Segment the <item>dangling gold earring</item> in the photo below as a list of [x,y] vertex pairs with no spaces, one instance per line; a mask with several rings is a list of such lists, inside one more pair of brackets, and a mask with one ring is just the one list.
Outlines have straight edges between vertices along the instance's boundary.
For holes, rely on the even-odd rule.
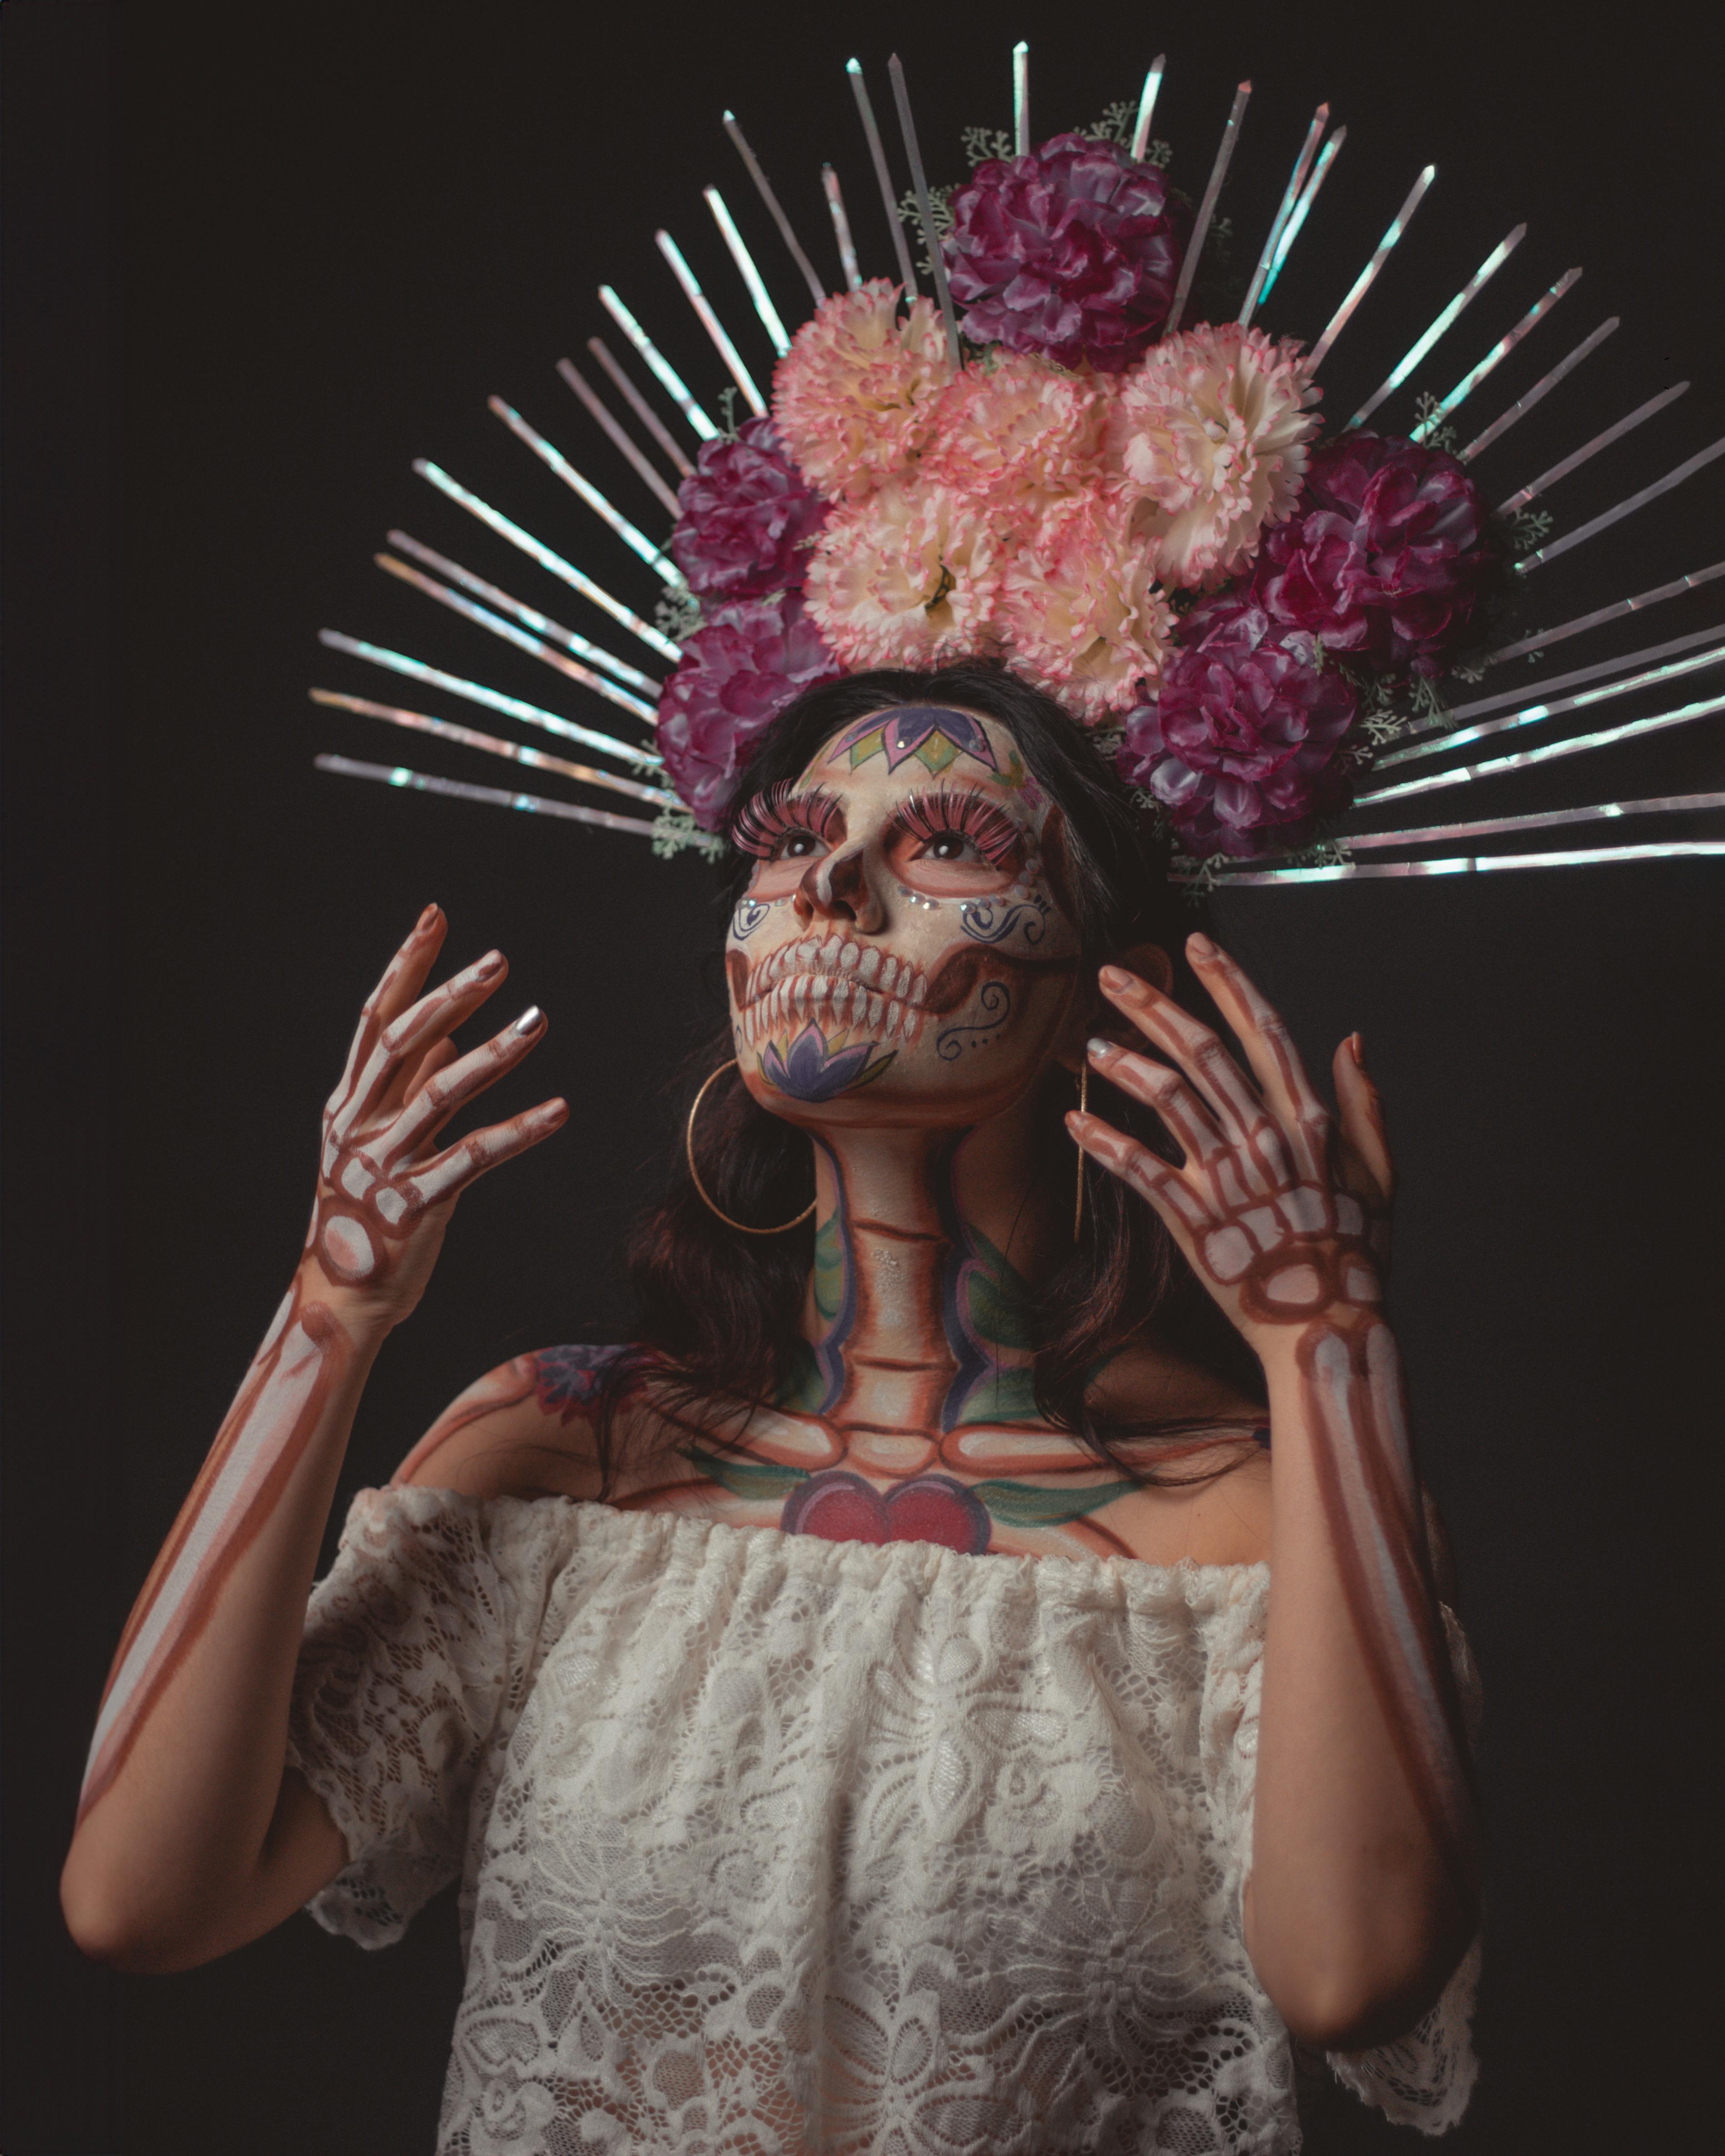
[[[1073,1227],[1073,1240],[1076,1245],[1080,1241],[1084,1206],[1086,1154],[1081,1146],[1078,1149],[1076,1188]],[[1088,1082],[1089,1070],[1087,1059],[1081,1066],[1079,1076],[1079,1109],[1081,1113],[1087,1113]]]
[[727,1070],[737,1066],[736,1058],[717,1068],[702,1085],[691,1108],[685,1134],[685,1150],[690,1173],[698,1195],[715,1215],[733,1230],[752,1235],[770,1235],[788,1231],[809,1218],[815,1209],[816,1201],[812,1199],[809,1206],[794,1219],[773,1227],[753,1227],[733,1219],[717,1206],[701,1183],[696,1163],[694,1142],[696,1120],[700,1108],[712,1084]]

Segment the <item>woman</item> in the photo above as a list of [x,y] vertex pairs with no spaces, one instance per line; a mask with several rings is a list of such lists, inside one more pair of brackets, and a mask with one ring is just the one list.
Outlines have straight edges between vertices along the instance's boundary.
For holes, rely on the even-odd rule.
[[[646,1328],[634,1348],[522,1357],[455,1401],[382,1492],[362,1492],[300,1644],[304,1601],[357,1398],[377,1348],[418,1300],[461,1188],[565,1120],[556,1100],[438,1151],[446,1122],[543,1037],[536,1010],[463,1056],[450,1035],[502,983],[498,953],[424,993],[444,924],[429,907],[371,999],[329,1110],[314,1220],[290,1294],[126,1630],[105,1702],[63,1900],[85,1949],[131,1969],[187,1968],[253,1938],[300,1907],[375,1945],[459,1871],[470,1958],[442,2124],[443,2148],[1296,2148],[1287,2035],[1331,2050],[1342,2076],[1394,2115],[1441,2128],[1466,2101],[1477,1833],[1450,1658],[1378,1293],[1391,1165],[1356,1037],[1337,1052],[1332,1117],[1257,989],[1202,936],[1187,951],[1245,1059],[1170,998],[1154,866],[1125,792],[1057,706],[993,669],[857,676],[803,696],[767,732],[728,812],[738,865],[726,955],[735,1080],[705,1075],[681,1176],[636,1245]],[[1204,1307],[1225,1317],[1262,1375],[1230,1355]]]

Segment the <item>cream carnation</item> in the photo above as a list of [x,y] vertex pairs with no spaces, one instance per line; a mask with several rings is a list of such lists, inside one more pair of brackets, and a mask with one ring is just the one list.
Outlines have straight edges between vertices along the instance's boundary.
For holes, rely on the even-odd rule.
[[1173,626],[1173,610],[1155,581],[1149,550],[1133,537],[1126,506],[1106,499],[1081,497],[1049,514],[1034,537],[1008,562],[1001,572],[993,613],[1013,669],[1045,686],[1088,725],[1134,707],[1159,675]]
[[810,562],[805,593],[806,609],[843,664],[850,669],[925,665],[980,652],[991,642],[990,615],[995,581],[993,543],[984,516],[962,497],[938,485],[891,481],[860,501],[839,507],[829,518]]
[[1118,485],[1133,507],[1133,531],[1153,552],[1155,572],[1164,583],[1194,588],[1211,588],[1241,570],[1255,553],[1263,530],[1291,514],[1307,466],[1307,444],[1317,429],[1317,396],[1291,344],[1273,341],[1260,331],[1226,325],[1201,325],[1161,341],[1122,381],[1110,404],[1108,454]]
[[1059,500],[1093,487],[1098,483],[1105,403],[1091,380],[1034,357],[1003,352],[990,361],[968,365],[944,391],[936,410],[933,439],[924,452],[921,470],[927,475],[988,504],[997,524],[1036,517]]
[[774,374],[773,417],[778,430],[805,479],[827,495],[855,500],[911,466],[930,432],[936,400],[952,376],[943,327],[932,301],[919,297],[901,315],[896,286],[882,279],[825,300],[796,336]]

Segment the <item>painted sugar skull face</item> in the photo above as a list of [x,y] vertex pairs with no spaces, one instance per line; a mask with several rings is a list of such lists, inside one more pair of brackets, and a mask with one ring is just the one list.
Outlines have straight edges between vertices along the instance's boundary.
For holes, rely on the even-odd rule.
[[743,1078],[762,1106],[802,1123],[969,1123],[1000,1111],[1032,1084],[1054,1050],[1074,993],[1080,943],[1065,882],[1065,819],[1027,771],[1007,728],[976,713],[906,706],[860,720],[829,739],[797,779],[758,797],[744,808],[735,835],[757,864],[732,922],[726,948],[734,1038]]

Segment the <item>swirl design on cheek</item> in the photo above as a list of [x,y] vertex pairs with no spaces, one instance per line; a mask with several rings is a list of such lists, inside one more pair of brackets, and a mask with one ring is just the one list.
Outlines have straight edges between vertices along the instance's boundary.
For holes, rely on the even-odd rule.
[[770,906],[746,895],[737,905],[731,923],[731,935],[734,942],[746,941],[767,920],[772,909]]
[[948,1027],[936,1037],[936,1051],[942,1061],[955,1061],[966,1048],[988,1045],[1004,1027],[1012,1010],[1012,994],[1006,983],[997,979],[983,983],[977,999],[983,1016],[978,1021]]
[[1017,932],[1024,943],[1033,948],[1042,942],[1050,907],[1047,901],[1034,894],[1027,899],[1013,903],[988,900],[968,901],[960,907],[962,932],[974,941],[990,945],[997,944]]

